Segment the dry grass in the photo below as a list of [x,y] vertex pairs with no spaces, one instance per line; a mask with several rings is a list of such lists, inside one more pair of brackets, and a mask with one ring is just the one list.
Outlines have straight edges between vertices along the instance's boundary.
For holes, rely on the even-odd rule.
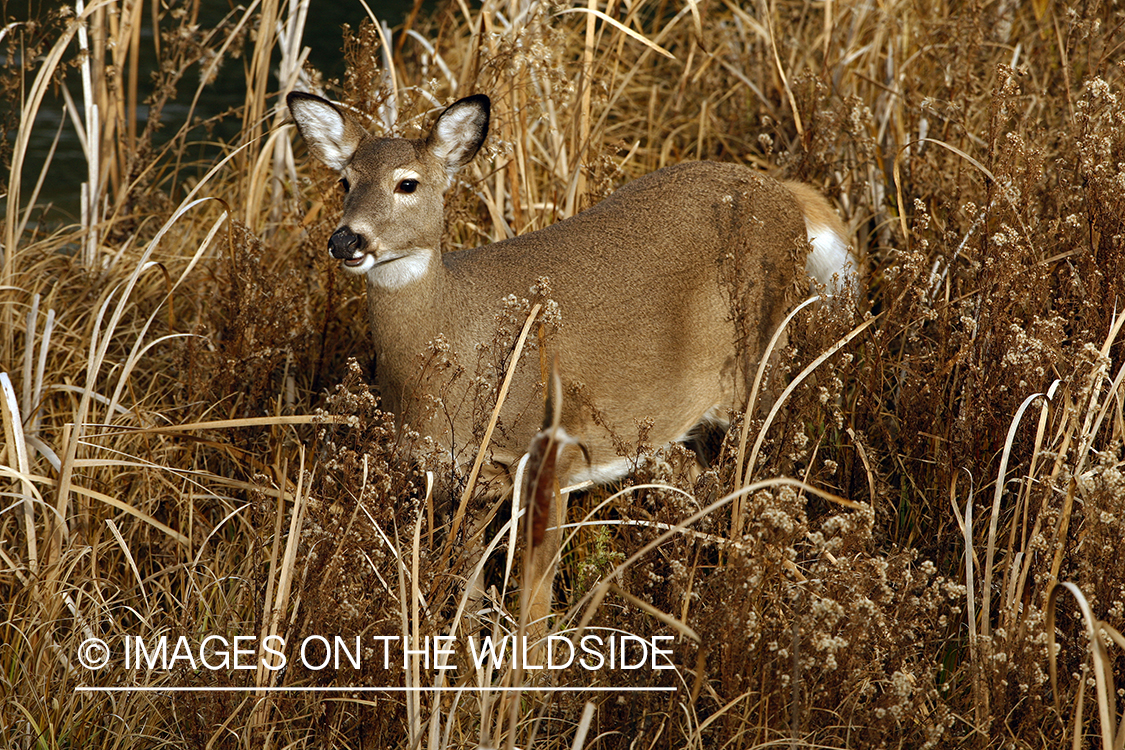
[[[0,277],[0,383],[4,437],[0,478],[0,745],[7,747],[865,747],[1122,747],[1125,658],[1125,365],[1121,332],[1125,302],[1125,15],[1119,5],[768,2],[637,3],[569,8],[489,1],[481,8],[455,3],[394,33],[365,22],[347,34],[348,76],[327,84],[301,68],[300,16],[271,1],[201,30],[190,12],[163,17],[160,73],[147,126],[137,122],[139,28],[149,6],[96,1],[34,24],[4,27],[2,87],[12,107]],[[484,537],[449,545],[418,436],[398,433],[367,385],[362,288],[330,265],[322,251],[340,208],[331,176],[292,150],[278,95],[297,83],[329,90],[372,118],[372,129],[415,136],[452,97],[480,91],[493,97],[494,135],[449,202],[449,245],[482,242],[540,228],[595,202],[627,179],[688,158],[732,160],[817,184],[837,203],[866,252],[868,317],[831,306],[809,307],[792,322],[784,371],[767,372],[762,393],[785,395],[769,424],[737,415],[709,470],[692,483],[683,449],[646,446],[643,426],[620,442],[636,467],[626,487],[595,489],[573,500],[553,633],[671,635],[673,671],[564,672],[555,684],[568,687],[675,687],[673,692],[519,692],[543,682],[510,667],[468,669],[467,635],[519,633],[518,539],[509,512],[520,500],[466,492],[464,529],[488,529]],[[70,117],[87,147],[80,223],[68,226],[22,187],[28,131],[49,87],[62,76],[81,79]],[[240,69],[247,79],[242,135],[213,166],[189,163],[196,130],[156,139],[161,108],[176,91]],[[255,669],[125,668],[126,637],[285,636],[289,665],[250,656]],[[380,636],[403,637],[416,647],[436,635],[455,635],[457,671],[383,669]],[[292,646],[311,634],[363,639],[363,666],[311,670],[296,662]],[[528,305],[504,310],[482,384],[480,437]],[[94,673],[78,664],[79,645],[95,636],[116,650],[108,666]],[[267,688],[398,687],[400,692],[271,692]],[[483,603],[469,600],[465,581],[479,576],[490,592]],[[83,692],[78,687],[147,688],[150,692]],[[240,688],[225,692],[171,692],[176,687]]]

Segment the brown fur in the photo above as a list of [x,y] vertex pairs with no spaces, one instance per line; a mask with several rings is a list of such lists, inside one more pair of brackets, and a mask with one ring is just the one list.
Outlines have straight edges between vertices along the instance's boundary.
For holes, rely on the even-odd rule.
[[[406,289],[391,291],[368,286],[369,314],[384,399],[397,414],[416,399],[417,356],[440,333],[468,365],[477,344],[490,341],[496,332],[496,315],[507,294],[527,297],[539,277],[548,277],[563,323],[553,339],[567,394],[579,383],[584,405],[574,398],[564,401],[563,427],[586,446],[595,467],[617,458],[608,431],[593,424],[592,405],[614,432],[630,440],[636,437],[635,419],[652,418],[650,441],[660,445],[684,436],[712,407],[737,408],[736,393],[741,396],[730,304],[720,279],[725,252],[751,253],[751,268],[742,270],[765,282],[752,285],[749,305],[763,332],[756,346],[767,340],[791,301],[787,293],[798,274],[792,253],[806,234],[802,216],[787,191],[776,182],[736,165],[688,162],[635,180],[592,209],[541,231],[499,243],[443,254],[430,275]],[[540,425],[541,411],[516,414],[538,400],[540,373],[538,358],[522,361],[502,414],[507,434],[492,448],[495,459],[508,466],[520,457]],[[666,200],[681,208],[677,223],[665,224]],[[585,466],[572,464],[572,473],[560,466],[560,479],[567,485]],[[761,224],[744,221],[744,216],[759,216]],[[641,248],[626,256],[621,247]],[[441,428],[433,425],[424,430],[431,435]],[[461,400],[446,397],[447,407]],[[471,434],[464,423],[459,434]]]

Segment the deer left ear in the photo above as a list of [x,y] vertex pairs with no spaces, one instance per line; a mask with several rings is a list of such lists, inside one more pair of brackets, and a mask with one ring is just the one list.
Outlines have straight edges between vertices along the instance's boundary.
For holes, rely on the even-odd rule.
[[490,99],[483,95],[475,95],[457,101],[445,110],[439,117],[426,140],[426,147],[443,165],[447,174],[451,176],[473,159],[487,136],[490,118]]

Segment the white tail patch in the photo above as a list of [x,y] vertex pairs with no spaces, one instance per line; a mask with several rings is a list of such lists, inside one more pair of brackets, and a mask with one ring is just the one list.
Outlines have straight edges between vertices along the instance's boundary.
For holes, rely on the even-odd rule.
[[846,229],[836,211],[820,192],[806,184],[786,181],[785,185],[793,195],[804,214],[807,238],[812,247],[806,261],[806,272],[810,279],[825,287],[825,294],[834,295],[847,290],[854,294],[858,291],[858,276],[860,269],[856,257],[849,246]]
[[808,240],[813,247],[806,260],[806,273],[818,283],[824,285],[828,294],[836,294],[845,290],[854,290],[857,271],[855,261],[846,240],[829,227],[816,224],[806,219]]

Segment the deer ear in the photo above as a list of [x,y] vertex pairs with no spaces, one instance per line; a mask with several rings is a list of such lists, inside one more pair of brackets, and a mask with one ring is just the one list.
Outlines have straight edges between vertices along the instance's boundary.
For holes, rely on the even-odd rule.
[[471,161],[481,147],[488,133],[490,114],[490,99],[483,95],[475,95],[460,100],[449,106],[439,117],[425,142],[426,147],[439,161],[444,167],[447,174],[451,176]]
[[302,92],[291,92],[287,97],[287,104],[295,122],[311,153],[320,161],[334,171],[342,172],[354,154],[366,132],[354,119],[330,102],[320,97]]

